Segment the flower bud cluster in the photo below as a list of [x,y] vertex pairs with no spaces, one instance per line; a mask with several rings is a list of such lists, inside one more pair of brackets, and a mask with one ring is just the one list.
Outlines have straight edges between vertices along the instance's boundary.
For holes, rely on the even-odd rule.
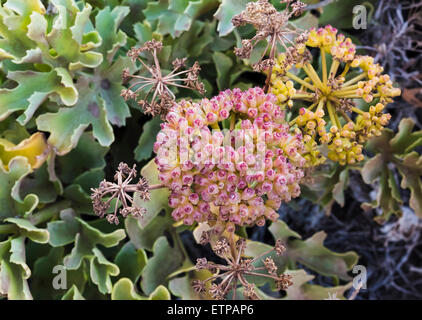
[[369,111],[361,114],[357,117],[356,122],[355,130],[358,134],[359,142],[362,143],[366,142],[367,139],[376,136],[380,136],[382,132],[383,127],[385,127],[391,119],[391,115],[383,113],[384,105],[378,102],[375,106],[370,106]]
[[309,33],[308,40],[306,44],[311,47],[319,47],[326,51],[324,52],[330,53],[334,58],[345,62],[352,61],[354,57],[356,50],[355,46],[352,42],[350,38],[347,38],[342,34],[337,35],[337,29],[329,25],[328,25],[323,28],[315,29],[317,28],[311,28]]
[[[224,91],[212,99],[203,99],[197,103],[182,101],[171,108],[153,147],[157,155],[155,159],[160,173],[159,178],[171,191],[168,204],[174,209],[172,214],[173,218],[188,225],[198,222],[206,221],[219,233],[225,230],[232,232],[236,225],[264,225],[266,219],[275,220],[279,217],[276,211],[283,201],[289,201],[300,194],[299,182],[303,176],[303,171],[299,168],[304,165],[305,160],[300,154],[303,150],[302,136],[301,132],[291,133],[289,125],[284,121],[284,113],[276,103],[276,97],[271,94],[265,94],[261,88],[252,88],[243,92],[238,89]],[[221,130],[222,121],[229,121],[229,116],[231,123],[230,130]]]

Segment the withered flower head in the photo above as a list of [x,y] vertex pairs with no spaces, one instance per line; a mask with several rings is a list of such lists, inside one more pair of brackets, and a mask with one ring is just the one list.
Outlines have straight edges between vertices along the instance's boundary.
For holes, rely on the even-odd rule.
[[292,284],[293,286],[293,282],[291,281],[292,277],[291,275],[283,274],[282,274],[275,280],[277,289],[280,290],[287,290]]
[[[146,213],[146,209],[137,207],[134,203],[132,194],[138,192],[143,200],[149,200],[150,198],[149,191],[161,187],[161,185],[156,185],[150,186],[145,178],[141,177],[137,184],[131,184],[131,182],[137,175],[135,164],[132,168],[124,163],[120,163],[114,177],[114,182],[103,180],[100,184],[98,188],[91,188],[92,193],[91,196],[94,212],[101,218],[107,215],[107,220],[111,223],[118,224],[119,220],[117,216],[117,211],[124,217],[130,215],[136,218],[141,218]],[[106,214],[113,199],[116,199],[114,213],[110,214]],[[122,207],[119,209],[119,204]],[[108,197],[107,201],[104,199]]]
[[[201,282],[195,281],[192,284],[195,291],[199,293],[206,293],[206,282],[212,283],[209,287],[208,292],[213,298],[218,300],[225,299],[232,290],[232,298],[236,300],[236,292],[239,283],[243,288],[243,294],[246,299],[260,299],[256,293],[254,284],[247,281],[247,276],[256,276],[274,279],[276,285],[279,290],[285,290],[292,284],[290,275],[278,275],[277,267],[273,259],[268,256],[271,252],[282,253],[285,249],[281,242],[277,241],[274,248],[254,258],[247,258],[243,257],[246,246],[246,241],[241,239],[230,245],[226,238],[220,238],[212,247],[215,253],[227,261],[226,265],[213,263],[204,258],[197,259],[196,270],[208,269],[213,275],[207,279]],[[262,260],[263,266],[255,268],[254,263],[266,255],[266,258]]]
[[212,231],[203,231],[201,235],[199,243],[202,245],[205,245],[209,243],[210,242],[211,232]]
[[195,280],[192,282],[192,286],[194,290],[194,291],[200,294],[200,293],[204,293],[206,290],[205,283],[203,281],[199,280]]
[[280,256],[281,255],[286,251],[286,247],[285,247],[280,239],[278,239],[275,244],[275,248],[273,249],[277,252],[275,253]]
[[[289,24],[289,19],[293,16],[299,16],[303,11],[306,5],[300,1],[286,0],[281,2],[287,4],[286,9],[279,13],[268,0],[259,0],[257,1],[248,3],[245,10],[239,14],[235,16],[232,20],[233,25],[237,27],[249,24],[253,25],[256,30],[254,38],[242,40],[242,48],[235,48],[235,54],[241,58],[250,58],[251,52],[258,42],[263,40],[267,41],[267,45],[261,58],[258,63],[253,66],[255,70],[266,70],[274,65],[276,56],[278,55],[277,46],[279,43],[293,58],[296,53],[291,53],[292,49],[288,50],[288,44],[292,45],[293,50],[301,52],[308,35],[304,32],[300,32],[295,28]],[[263,60],[268,50],[270,49],[269,59]],[[297,37],[294,43],[291,39]]]
[[[198,76],[200,68],[197,62],[190,68],[182,71],[179,70],[185,67],[186,58],[179,59],[175,59],[172,64],[174,69],[169,73],[165,75],[159,63],[157,55],[163,46],[161,42],[154,40],[144,42],[143,46],[129,50],[127,55],[134,61],[139,61],[144,69],[142,72],[147,71],[147,76],[143,73],[136,75],[132,75],[128,69],[123,70],[122,76],[123,82],[130,82],[129,88],[121,90],[121,96],[126,100],[134,99],[141,106],[144,112],[153,116],[159,115],[164,117],[175,102],[176,97],[170,89],[171,86],[196,90],[202,94],[206,93],[203,85],[199,80]],[[153,60],[152,64],[145,62],[140,55],[144,52],[149,52],[152,56]]]

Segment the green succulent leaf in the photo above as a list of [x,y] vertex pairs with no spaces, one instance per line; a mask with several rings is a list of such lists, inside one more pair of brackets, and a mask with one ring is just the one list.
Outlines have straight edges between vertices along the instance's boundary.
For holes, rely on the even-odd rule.
[[153,146],[157,135],[161,128],[160,126],[161,122],[159,117],[155,117],[144,124],[142,133],[139,139],[138,144],[134,151],[135,160],[139,162],[143,160],[147,160],[151,157],[153,150]]
[[12,159],[8,164],[8,170],[4,169],[0,159],[0,183],[2,187],[0,189],[0,220],[3,220],[9,217],[13,217],[27,215],[34,211],[39,202],[38,197],[33,193],[28,194],[22,199],[20,194],[20,190],[23,179],[31,172],[31,167],[28,162],[27,158],[19,156]]
[[85,299],[79,291],[76,285],[73,285],[63,296],[61,300],[85,300]]
[[167,286],[169,280],[168,276],[175,271],[182,265],[183,259],[183,255],[176,247],[172,248],[169,244],[166,238],[162,236],[157,239],[153,247],[153,256],[148,261],[142,274],[142,283],[141,281],[142,290],[147,294],[151,294],[159,285],[163,285]]
[[[168,210],[168,199],[170,192],[166,189],[157,189],[150,191],[150,195],[151,199],[147,201],[142,200],[139,196],[139,194],[135,194],[134,201],[136,206],[145,208],[147,211],[146,213],[140,221],[140,225],[143,227],[147,226],[163,209]],[[159,184],[160,182],[158,178],[158,169],[156,163],[152,159],[141,171],[141,175],[146,178],[150,185]]]
[[170,294],[167,289],[167,288],[161,285],[156,288],[148,297],[144,297],[137,293],[131,280],[127,278],[122,278],[117,281],[113,287],[112,296],[112,300],[170,300]]
[[44,14],[46,11],[44,6],[40,0],[29,1],[9,0],[0,7],[0,33],[1,37],[0,44],[0,60],[7,59],[13,59],[18,61],[26,55],[27,51],[35,47],[35,45],[33,41],[26,36],[31,14],[35,13]]
[[136,283],[142,272],[148,260],[146,252],[142,249],[137,249],[132,242],[129,242],[124,245],[116,256],[115,260],[115,264],[119,267],[120,271],[120,276],[121,278],[125,277]]
[[23,236],[16,238],[10,238],[4,242],[0,242],[0,293],[7,296],[8,299],[13,300],[27,300],[32,299],[32,297],[27,280],[31,275],[31,271],[29,267],[26,263],[25,250],[25,237]]
[[344,207],[345,201],[344,191],[349,187],[349,173],[350,169],[354,169],[354,167],[348,166],[341,166],[335,163],[330,163],[328,168],[326,167],[322,167],[312,172],[312,181],[306,182],[301,186],[302,196],[321,205],[325,210],[327,214],[330,214],[333,203],[335,202]]
[[344,295],[345,291],[346,291],[352,287],[352,282],[346,283],[348,284],[342,286],[328,287],[324,287],[317,285],[307,283],[313,279],[314,279],[314,276],[308,274],[302,269],[298,270],[288,270],[284,273],[291,275],[292,279],[293,285],[289,287],[286,291],[286,295],[285,300],[329,300],[335,298],[341,300],[345,299]]
[[126,236],[124,230],[118,229],[111,233],[104,233],[79,218],[74,216],[73,210],[64,210],[61,214],[61,220],[48,223],[48,229],[51,236],[50,243],[53,247],[57,247],[72,243],[74,242],[74,246],[71,252],[63,260],[65,268],[69,270],[75,270],[79,269],[84,261],[90,262],[90,276],[92,281],[97,285],[100,292],[104,293],[111,293],[112,287],[110,276],[115,276],[119,274],[119,269],[117,265],[108,261],[97,246],[100,245],[108,248],[116,246]]
[[353,27],[354,12],[353,10],[355,6],[362,5],[369,11],[369,21],[374,10],[374,5],[375,1],[370,0],[366,1],[356,0],[350,0],[348,1],[341,1],[337,3],[330,3],[324,7],[321,15],[319,18],[319,24],[322,25],[333,24],[340,28],[344,29],[348,29]]
[[246,0],[222,0],[220,5],[214,16],[219,22],[217,28],[217,32],[218,30],[220,36],[225,36],[233,31],[234,27],[231,21],[234,16],[242,12],[246,8],[246,4],[250,1]]
[[156,239],[163,235],[172,225],[173,221],[168,217],[156,216],[149,224],[144,227],[141,225],[140,221],[132,217],[128,216],[125,220],[126,231],[131,241],[137,249],[144,249],[152,251],[153,246]]
[[203,280],[211,277],[213,275],[207,270],[202,270],[198,271],[193,271],[187,272],[185,276],[172,279],[169,282],[169,289],[172,293],[174,295],[184,300],[191,300],[210,299],[209,295],[200,295],[194,291],[192,285],[192,281],[196,279]]
[[[411,118],[406,118],[401,120],[398,131],[395,135],[391,129],[384,129],[382,135],[371,139],[367,144],[367,149],[375,155],[366,161],[361,171],[362,179],[368,184],[378,183],[376,199],[373,202],[361,204],[364,209],[380,208],[383,213],[375,218],[377,222],[382,223],[388,220],[392,214],[401,215],[401,206],[403,203],[400,193],[400,188],[410,190],[410,197],[409,204],[418,216],[422,216],[422,156],[415,151],[416,148],[422,145],[422,131],[413,131],[415,123]],[[396,168],[401,177],[400,187],[395,173],[391,168]]]
[[198,0],[194,1],[182,0],[160,0],[157,2],[149,2],[146,8],[143,12],[148,21],[157,23],[157,29],[156,31],[163,35],[170,34],[173,38],[177,38],[185,31],[189,30],[192,24],[197,17],[217,7],[219,2],[218,0]]
[[51,95],[57,95],[62,103],[67,106],[74,105],[78,99],[78,93],[72,81],[72,77],[66,69],[62,68],[56,68],[48,72],[37,72],[29,70],[25,71],[16,71],[8,73],[8,78],[17,82],[19,84],[13,89],[0,89],[0,120],[3,120],[11,114],[18,111],[23,111],[23,113],[18,119],[19,123],[23,125],[27,123],[41,104]]
[[38,228],[34,226],[31,222],[25,219],[17,218],[8,218],[3,220],[6,222],[13,224],[17,227],[19,231],[18,231],[20,235],[30,239],[35,242],[40,243],[48,243],[49,239],[49,234],[47,230]]
[[38,117],[36,122],[39,130],[50,132],[50,136],[48,139],[49,144],[55,147],[57,154],[63,155],[71,151],[77,144],[81,135],[88,126],[92,126],[94,136],[102,146],[109,146],[114,140],[114,136],[111,124],[107,121],[107,117],[104,100],[98,95],[93,95],[89,87],[88,79],[84,78],[80,78],[77,85],[80,94],[78,104],[71,108],[61,108],[57,113],[47,113]]
[[[290,266],[295,266],[299,263],[324,276],[337,277],[348,282],[352,278],[346,273],[351,270],[358,260],[357,254],[351,251],[344,253],[337,253],[330,250],[323,245],[326,236],[325,232],[321,231],[315,234],[311,237],[305,240],[301,240],[299,235],[293,231],[289,229],[285,222],[279,220],[271,225],[269,229],[274,238],[282,240],[285,244],[287,249],[285,254],[282,256],[271,255],[278,266],[280,271],[285,269]],[[248,244],[245,253],[250,256],[256,256],[271,249],[272,247],[263,243],[248,240]]]

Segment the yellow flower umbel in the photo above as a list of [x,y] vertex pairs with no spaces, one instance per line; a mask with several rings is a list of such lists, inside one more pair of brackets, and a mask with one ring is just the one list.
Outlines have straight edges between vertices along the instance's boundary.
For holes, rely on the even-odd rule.
[[[311,28],[306,45],[308,47],[316,47],[320,48],[321,70],[319,74],[311,64],[309,51],[302,47],[295,60],[289,59],[286,54],[281,54],[278,58],[272,74],[270,91],[276,95],[280,105],[292,108],[299,100],[304,106],[299,111],[298,116],[291,121],[290,125],[297,125],[303,132],[307,152],[304,156],[309,167],[323,163],[326,159],[319,150],[319,145],[324,144],[328,147],[327,157],[332,160],[338,162],[342,165],[355,163],[363,159],[362,151],[363,145],[369,138],[380,135],[383,127],[387,125],[391,117],[390,114],[383,114],[383,110],[388,103],[392,102],[392,98],[400,95],[400,89],[394,87],[388,75],[382,74],[383,68],[374,62],[373,57],[356,55],[354,45],[350,39],[341,34],[337,34],[337,29],[330,26],[316,30]],[[359,100],[370,105],[368,111],[359,108]],[[291,73],[293,66],[299,71],[303,69],[304,78],[300,77],[300,72]]]

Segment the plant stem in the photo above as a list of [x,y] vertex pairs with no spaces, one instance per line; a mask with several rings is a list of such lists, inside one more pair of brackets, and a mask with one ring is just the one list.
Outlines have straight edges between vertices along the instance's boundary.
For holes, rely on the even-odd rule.
[[337,124],[337,122],[335,116],[335,111],[334,111],[332,106],[327,100],[327,108],[332,126],[334,125],[338,127],[339,130],[340,128]]
[[306,82],[300,78],[296,76],[289,72],[286,72],[286,76],[292,79],[306,87],[313,91],[315,91],[315,87],[311,85],[312,84]]
[[346,87],[366,77],[366,74],[364,73],[361,74],[351,79],[343,84],[343,87]]
[[327,68],[326,59],[325,50],[322,48],[320,49],[321,53],[322,66],[323,78],[323,83],[325,87],[327,84]]
[[352,111],[353,111],[362,115],[364,114],[364,111],[361,110],[355,107],[352,107]]
[[308,62],[303,67],[304,71],[311,77],[312,81],[316,80],[316,84],[315,82],[313,83],[321,89],[321,90],[324,89],[324,86],[315,70],[312,65]]

